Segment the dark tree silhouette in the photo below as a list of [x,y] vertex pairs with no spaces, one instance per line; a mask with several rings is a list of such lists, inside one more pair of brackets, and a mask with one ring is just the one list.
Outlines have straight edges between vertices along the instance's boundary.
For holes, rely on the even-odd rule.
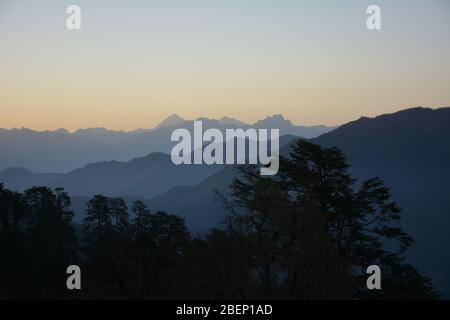
[[179,287],[180,269],[184,248],[191,240],[183,219],[162,212],[152,213],[141,200],[133,203],[132,210],[133,218],[130,223],[128,209],[122,198],[111,199],[103,196],[97,195],[87,203],[87,214],[84,225],[86,231],[85,244],[85,252],[87,257],[86,270],[89,296],[96,298],[135,298],[160,299],[174,297],[178,294],[177,285]]
[[67,267],[76,262],[77,242],[71,222],[73,214],[69,209],[70,205],[70,199],[63,189],[57,189],[54,193],[51,189],[44,187],[34,187],[25,191],[23,195],[7,190],[0,184],[0,214],[1,218],[0,237],[0,246],[6,250],[2,250],[1,277],[4,289],[12,298],[63,298],[69,294],[65,284]]
[[[141,201],[132,202],[131,211],[123,199],[96,195],[86,203],[86,216],[77,241],[73,228],[69,197],[63,189],[52,190],[45,187],[33,187],[22,194],[8,190],[0,183],[0,298],[23,298],[146,299],[433,299],[438,297],[430,282],[404,261],[403,256],[414,240],[399,227],[401,210],[391,199],[390,191],[378,177],[358,183],[347,173],[348,165],[342,151],[336,148],[325,148],[303,141],[297,141],[288,159],[281,157],[279,174],[273,177],[263,177],[255,166],[241,166],[239,174],[231,186],[231,197],[217,194],[230,213],[224,219],[223,227],[195,237],[191,236],[182,218],[163,212],[153,212]],[[66,289],[66,267],[72,264],[80,265],[83,271],[83,291],[71,292]],[[366,267],[377,264],[382,270],[382,290],[369,291],[366,286]]]
[[0,298],[10,298],[21,297],[26,291],[26,281],[21,278],[21,274],[25,272],[24,267],[24,256],[26,251],[25,232],[23,224],[27,216],[27,210],[21,194],[7,190],[0,182],[0,275]]
[[[366,298],[437,298],[427,278],[423,277],[412,267],[404,263],[402,253],[411,246],[412,240],[398,225],[400,209],[390,199],[389,190],[378,177],[365,181],[358,189],[347,171],[348,165],[342,152],[336,148],[323,148],[300,139],[293,147],[289,158],[280,158],[280,173],[274,178],[260,176],[257,168],[250,166],[241,168],[241,175],[232,185],[233,200],[222,199],[232,213],[226,220],[228,235],[241,241],[239,257],[251,265],[252,282],[260,288],[258,297],[269,298],[335,299]],[[371,292],[367,290],[365,269],[371,265],[379,265],[383,273],[383,287],[381,291]]]
[[127,282],[127,248],[128,218],[128,210],[125,203],[122,199],[113,199],[99,195],[95,195],[86,205],[86,216],[84,222],[84,228],[85,234],[84,241],[85,245],[83,251],[87,258],[86,264],[84,266],[85,271],[86,287],[89,298],[112,299],[117,298],[126,298]]
[[151,221],[151,212],[147,207],[142,201],[138,200],[133,203],[131,210],[135,218],[134,218],[132,223],[133,227],[133,233],[136,238],[142,235],[145,235],[150,227]]

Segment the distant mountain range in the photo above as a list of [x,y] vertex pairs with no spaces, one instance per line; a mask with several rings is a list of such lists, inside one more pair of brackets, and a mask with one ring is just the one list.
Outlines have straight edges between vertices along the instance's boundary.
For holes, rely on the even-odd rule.
[[[323,134],[309,140],[323,146],[336,146],[344,150],[351,165],[350,170],[353,176],[361,180],[378,176],[392,188],[393,197],[403,210],[403,227],[417,240],[407,257],[414,265],[437,281],[438,286],[448,298],[450,291],[450,108],[435,109],[415,108],[373,118],[362,118],[339,127]],[[128,161],[97,162],[72,171],[66,174],[36,174],[22,168],[8,169],[0,172],[0,179],[7,187],[20,190],[38,184],[54,187],[64,186],[74,198],[74,208],[77,213],[77,221],[81,221],[84,201],[90,196],[97,193],[113,196],[126,196],[129,201],[137,197],[144,198],[152,210],[164,210],[184,217],[191,230],[201,231],[218,225],[225,212],[216,198],[214,190],[226,192],[237,171],[234,166],[173,166],[168,155],[161,153],[153,153]],[[82,137],[90,142],[102,140],[102,150],[110,149],[108,155],[127,149],[130,154],[141,145],[144,149],[163,148],[174,126],[190,128],[192,123],[174,115],[165,120],[154,130],[129,133],[110,132],[104,129],[95,129],[95,135],[90,130],[71,134],[61,131],[51,133],[16,133],[10,130],[0,132],[0,151],[6,146],[16,153],[0,153],[1,160],[28,156],[22,161],[32,164],[41,159],[48,150],[55,150],[46,155],[49,159],[53,156],[65,158],[64,152],[71,154],[70,146],[79,146]],[[304,129],[295,126],[280,116],[273,116],[255,124],[255,127],[283,127],[284,133],[294,130],[297,135],[281,137],[282,154],[288,155],[292,144]],[[202,119],[205,127],[244,126],[236,120],[223,118],[218,120]],[[24,153],[24,145],[34,141],[44,144],[53,141],[53,147],[42,150],[35,148]],[[102,138],[102,134],[111,137],[115,135],[120,143],[106,143],[110,138]],[[20,147],[14,149],[14,141],[20,141]],[[89,152],[85,150],[84,162],[89,158]],[[70,138],[63,140],[59,139],[60,134]],[[53,162],[43,163],[50,168]],[[134,148],[126,149],[127,144],[131,144]],[[12,138],[5,143],[9,134]],[[162,144],[154,147],[151,143]],[[310,133],[317,132],[309,128]]]
[[94,163],[65,174],[37,174],[22,168],[10,168],[0,172],[0,180],[9,188],[15,190],[23,190],[34,185],[45,185],[53,188],[62,187],[72,195],[82,197],[91,197],[96,194],[115,197],[120,196],[132,196],[149,198],[180,185],[194,185],[201,182],[221,169],[221,166],[194,165],[190,166],[178,166],[173,164],[169,155],[161,153],[153,153],[145,157],[135,159],[128,162],[113,161]]
[[[0,128],[0,170],[13,167],[22,167],[37,173],[51,172],[56,173],[65,173],[92,163],[111,160],[124,161],[129,161],[135,158],[142,157],[154,152],[160,152],[169,154],[174,144],[170,140],[171,132],[177,128],[185,128],[192,131],[193,121],[184,119],[176,115],[172,115],[163,121],[153,129],[140,129],[128,132],[110,130],[103,128],[80,129],[72,133],[64,129],[52,131],[34,131],[27,128],[6,130]],[[313,138],[332,130],[336,127],[320,126],[294,126],[291,121],[287,120],[281,115],[276,115],[260,121],[252,125],[231,118],[225,117],[217,120],[204,118],[197,119],[203,121],[203,128],[216,128],[220,130],[239,128],[246,129],[250,127],[271,129],[275,128],[280,129],[280,135],[292,135],[307,138]]]
[[[136,158],[126,162],[113,160],[93,163],[66,173],[35,173],[22,167],[10,168],[0,171],[0,179],[9,189],[22,191],[32,186],[43,185],[53,188],[62,187],[71,195],[77,197],[91,197],[97,194],[113,197],[141,197],[149,199],[174,187],[195,185],[202,182],[222,169],[224,165],[174,165],[169,155],[157,152],[140,158]],[[288,135],[280,137],[280,147],[287,145],[298,137]]]

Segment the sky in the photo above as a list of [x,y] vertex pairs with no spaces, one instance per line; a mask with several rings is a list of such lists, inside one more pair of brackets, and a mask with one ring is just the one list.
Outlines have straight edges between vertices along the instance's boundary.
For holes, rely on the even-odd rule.
[[[27,127],[37,130],[70,129],[101,127],[123,130],[152,127],[171,114],[177,114],[188,119],[200,117],[219,118],[227,115],[250,123],[269,115],[281,113],[296,124],[307,125],[323,124],[338,125],[365,116],[374,116],[416,106],[437,107],[450,106],[450,0],[307,0],[146,0],[110,1],[104,0],[0,0],[0,128]],[[66,7],[72,4],[80,6],[82,14],[82,30],[71,31],[66,28]],[[381,6],[382,30],[370,32],[366,26],[366,8],[372,4]]]

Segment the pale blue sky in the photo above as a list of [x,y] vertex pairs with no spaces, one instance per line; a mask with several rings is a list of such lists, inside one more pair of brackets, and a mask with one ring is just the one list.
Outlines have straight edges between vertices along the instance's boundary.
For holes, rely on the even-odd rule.
[[[169,114],[176,113],[187,118],[231,116],[251,122],[269,114],[280,113],[300,124],[339,124],[365,115],[370,116],[419,105],[437,107],[450,106],[450,0],[397,0],[393,1],[337,0],[296,1],[286,0],[244,0],[124,1],[76,0],[70,1],[0,0],[0,127],[29,127],[37,129],[69,128],[100,126],[121,129],[152,126]],[[371,3],[382,7],[382,31],[367,31],[365,10]],[[82,31],[67,31],[65,8],[72,3],[82,8]]]

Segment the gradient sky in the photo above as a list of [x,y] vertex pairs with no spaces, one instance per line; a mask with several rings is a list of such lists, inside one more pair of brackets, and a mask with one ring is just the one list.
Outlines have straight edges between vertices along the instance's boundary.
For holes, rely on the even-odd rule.
[[[35,129],[102,127],[127,130],[141,127],[150,128],[173,112],[190,119],[202,116],[216,118],[226,115],[250,122],[280,112],[297,124],[340,124],[364,116],[371,116],[417,106],[441,107],[450,105],[450,1],[446,0],[325,0],[221,0],[100,1],[96,0],[48,1],[0,0],[0,128],[27,127]],[[382,7],[383,30],[374,32],[366,29],[366,9],[372,3]],[[82,31],[66,30],[66,6],[76,4],[82,8]]]

